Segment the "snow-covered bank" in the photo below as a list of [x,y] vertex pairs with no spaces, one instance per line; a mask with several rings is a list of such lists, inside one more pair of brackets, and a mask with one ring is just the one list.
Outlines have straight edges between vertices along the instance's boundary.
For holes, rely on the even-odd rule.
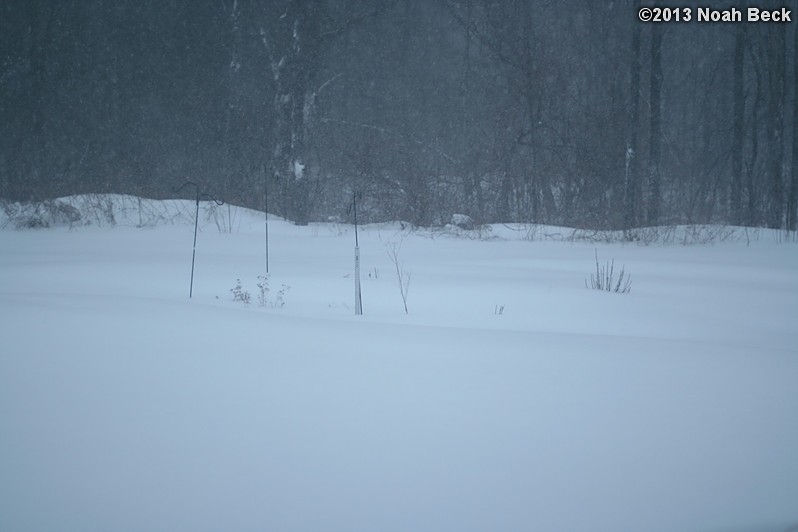
[[[353,316],[353,234],[350,226],[318,224],[305,227],[270,221],[270,289],[289,286],[283,308],[258,305],[258,276],[264,274],[263,219],[242,212],[232,233],[222,232],[213,219],[201,217],[192,300],[188,296],[193,225],[184,223],[143,228],[98,226],[30,231],[0,230],[0,530],[607,530],[782,531],[798,523],[798,245],[776,243],[777,237],[704,246],[642,246],[518,239],[472,240],[431,233],[408,234],[391,225],[369,226],[360,233],[364,316]],[[594,270],[596,250],[601,260],[613,259],[633,276],[632,293],[622,295],[588,290],[583,283]],[[401,241],[400,262],[411,275],[406,316],[387,247]],[[231,300],[237,278],[253,297],[249,306]]]

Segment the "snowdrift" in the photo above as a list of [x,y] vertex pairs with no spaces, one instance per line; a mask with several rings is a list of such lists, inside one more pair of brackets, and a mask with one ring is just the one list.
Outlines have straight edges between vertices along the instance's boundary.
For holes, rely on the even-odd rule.
[[[270,217],[270,272],[265,274],[264,213],[201,204],[192,299],[188,299],[195,202],[141,200],[126,196],[61,198],[78,212],[36,230],[14,230],[7,214],[0,232],[0,520],[1,530],[346,530],[483,531],[487,530],[700,531],[783,531],[798,524],[798,274],[798,247],[773,232],[736,230],[706,246],[642,246],[571,237],[571,229],[510,225],[473,229],[410,230],[397,223],[359,228],[364,316],[354,316],[353,227],[343,224],[312,224],[304,228]],[[618,294],[586,289],[597,256],[624,266],[632,280],[630,293]],[[396,260],[410,276],[406,315],[396,276]],[[91,200],[110,207],[113,221],[91,209]],[[249,305],[233,297],[236,282],[251,295]],[[263,306],[259,300],[264,279],[268,288]],[[274,304],[283,286],[283,305]]]

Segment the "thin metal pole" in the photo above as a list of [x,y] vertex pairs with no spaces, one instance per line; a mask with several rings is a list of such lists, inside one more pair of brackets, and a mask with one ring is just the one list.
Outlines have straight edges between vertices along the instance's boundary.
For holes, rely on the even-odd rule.
[[190,285],[190,290],[189,297],[193,298],[193,283],[195,264],[196,250],[198,227],[199,205],[201,199],[205,198],[210,200],[219,205],[223,205],[224,201],[219,201],[209,194],[203,194],[200,190],[199,185],[190,181],[186,181],[181,187],[173,189],[174,191],[180,193],[186,186],[194,186],[196,194],[195,205],[195,222],[193,243],[192,258]]
[[362,304],[361,292],[360,277],[360,262],[359,247],[355,246],[355,251],[355,315],[363,315]]
[[354,221],[355,237],[356,243],[356,247],[358,247],[358,232],[357,209],[357,194],[356,192],[353,196],[353,201]]
[[269,181],[268,174],[266,170],[266,166],[264,163],[263,168],[263,213],[266,218],[266,273],[269,273]]
[[190,299],[193,295],[193,284],[194,270],[196,249],[197,235],[198,223],[199,199],[199,189],[197,188],[196,206],[195,217],[194,239],[193,243],[192,260],[191,274],[190,287]]
[[358,236],[357,213],[357,193],[355,193],[353,197],[354,222],[355,230],[355,310],[355,315],[362,315],[362,302],[360,276],[360,258]]

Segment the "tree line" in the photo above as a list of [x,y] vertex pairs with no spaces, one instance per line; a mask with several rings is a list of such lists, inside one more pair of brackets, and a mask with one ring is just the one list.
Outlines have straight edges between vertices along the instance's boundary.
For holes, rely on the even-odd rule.
[[[262,210],[267,197],[270,211],[299,223],[348,217],[352,193],[362,193],[361,214],[366,221],[403,220],[419,225],[446,224],[454,213],[467,214],[477,222],[529,222],[607,229],[690,223],[726,223],[798,230],[798,64],[798,23],[642,23],[637,16],[640,1],[540,0],[213,0],[5,0],[0,9],[0,199],[29,201],[81,193],[116,192],[155,198],[174,197],[176,187],[188,179],[230,202]],[[782,8],[775,0],[763,0],[756,7]]]

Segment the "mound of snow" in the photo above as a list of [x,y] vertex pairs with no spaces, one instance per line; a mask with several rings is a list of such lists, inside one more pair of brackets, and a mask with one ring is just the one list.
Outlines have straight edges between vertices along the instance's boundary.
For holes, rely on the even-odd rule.
[[[201,204],[192,300],[188,298],[195,204],[191,201],[152,202],[120,195],[110,198],[116,227],[0,232],[0,530],[386,530],[453,531],[513,530],[784,531],[798,523],[798,353],[798,245],[776,243],[774,232],[750,243],[727,240],[712,246],[632,246],[549,236],[569,229],[538,226],[535,238],[526,238],[531,226],[495,225],[495,239],[438,238],[440,233],[387,224],[366,225],[360,232],[363,316],[354,316],[353,237],[350,225],[270,223],[270,301],[284,285],[284,304],[258,305],[258,287],[264,277],[263,214],[222,206],[213,218]],[[597,254],[625,265],[635,278],[634,291],[622,295],[585,289],[584,280],[594,271]],[[400,241],[400,266],[412,275],[406,316],[389,250]],[[253,297],[247,306],[231,292],[238,281]],[[61,198],[86,216],[86,198]]]

